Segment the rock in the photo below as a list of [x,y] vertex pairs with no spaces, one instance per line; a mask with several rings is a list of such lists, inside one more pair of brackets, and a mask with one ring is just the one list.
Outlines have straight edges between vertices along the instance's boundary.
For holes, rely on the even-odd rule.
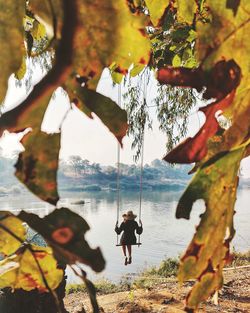
[[85,204],[85,201],[84,200],[81,200],[73,202],[70,204],[81,205]]

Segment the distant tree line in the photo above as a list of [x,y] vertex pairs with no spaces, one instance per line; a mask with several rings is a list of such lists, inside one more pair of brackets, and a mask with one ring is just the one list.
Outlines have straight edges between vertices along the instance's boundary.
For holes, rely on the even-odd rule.
[[[116,189],[117,169],[117,165],[113,166],[109,165],[108,166],[97,163],[91,163],[90,161],[74,155],[65,160],[61,160],[59,172],[58,176],[62,186],[70,186],[68,189],[92,190],[111,189]],[[164,189],[170,186],[178,186],[184,187],[190,178],[189,172],[191,168],[190,166],[184,165],[173,166],[168,164],[164,161],[157,159],[148,164],[145,164],[143,168],[143,188],[158,189]],[[133,189],[137,190],[139,188],[141,172],[140,166],[135,164],[128,165],[130,164],[119,163],[120,171],[120,175],[121,189]]]

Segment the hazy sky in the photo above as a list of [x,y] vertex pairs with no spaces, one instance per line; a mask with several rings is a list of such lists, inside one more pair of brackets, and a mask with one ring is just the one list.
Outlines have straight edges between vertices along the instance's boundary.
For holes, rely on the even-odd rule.
[[[67,114],[62,126],[61,149],[60,156],[66,158],[72,155],[79,155],[83,158],[88,159],[92,162],[114,165],[117,161],[117,142],[115,138],[96,116],[93,120],[89,118],[76,107]],[[50,104],[46,112],[42,126],[42,129],[51,132],[58,132],[61,121],[66,112],[69,108],[69,100],[61,90],[57,90],[55,98],[51,100]],[[144,162],[148,163],[157,158],[162,158],[165,153],[166,136],[159,131],[157,120],[154,116],[154,107],[150,111],[153,119],[153,131],[146,131],[145,135],[144,156]],[[5,111],[19,103],[26,95],[26,89],[24,85],[20,88],[15,86],[15,82],[12,76],[9,81],[9,88],[5,103]],[[104,71],[98,87],[98,91],[110,97],[116,101],[118,97],[118,89],[113,87],[111,79],[109,77],[108,71]],[[20,135],[6,134],[0,140],[0,145],[4,150],[5,156],[10,156],[13,151],[22,147],[18,142]],[[188,135],[192,136],[197,132],[204,121],[203,113],[198,113],[195,111],[190,114],[188,129]],[[131,149],[131,138],[125,137],[123,141],[124,147],[121,152],[121,162],[126,163],[133,163],[133,157],[134,153]],[[153,105],[149,101],[154,98],[155,86],[155,80],[151,79],[147,88],[150,94],[148,105]],[[250,177],[250,160],[248,159],[242,162],[244,176]],[[33,84],[35,83],[42,74],[39,68],[35,72]]]

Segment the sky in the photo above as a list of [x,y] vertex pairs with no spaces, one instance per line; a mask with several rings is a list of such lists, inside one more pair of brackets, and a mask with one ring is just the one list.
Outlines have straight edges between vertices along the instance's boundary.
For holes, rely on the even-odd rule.
[[[85,159],[105,165],[115,165],[117,162],[117,154],[118,144],[114,136],[102,123],[96,115],[92,120],[75,107],[69,111],[70,106],[69,99],[60,87],[51,101],[45,114],[43,122],[41,126],[42,130],[51,133],[58,132],[61,125],[61,145],[60,158],[67,158],[72,155],[78,155]],[[146,130],[145,134],[144,151],[144,163],[151,163],[155,158],[162,159],[166,152],[166,137],[159,129],[159,125],[155,116],[154,108],[151,108],[151,116],[153,120],[153,131]],[[4,112],[17,105],[20,101],[26,97],[27,91],[25,86],[19,87],[16,86],[15,79],[11,76],[9,82],[9,86],[4,105]],[[3,150],[3,155],[10,158],[15,150],[23,150],[23,146],[19,142],[22,136],[5,132],[0,140],[0,146]],[[118,88],[113,86],[108,70],[104,70],[103,74],[98,85],[98,91],[103,94],[110,97],[116,102],[118,98]],[[188,136],[194,136],[204,122],[205,118],[202,112],[197,113],[197,107],[190,115],[188,126]],[[130,164],[134,163],[133,157],[134,153],[131,149],[131,144],[132,140],[126,136],[123,141],[123,147],[120,162]],[[153,99],[155,96],[156,82],[153,77],[149,82],[147,88],[149,95],[148,106],[153,105]],[[242,172],[245,177],[250,177],[250,159],[248,158],[242,162]],[[35,84],[44,74],[40,68],[35,68],[33,78],[32,84]],[[61,122],[67,112],[66,118]]]

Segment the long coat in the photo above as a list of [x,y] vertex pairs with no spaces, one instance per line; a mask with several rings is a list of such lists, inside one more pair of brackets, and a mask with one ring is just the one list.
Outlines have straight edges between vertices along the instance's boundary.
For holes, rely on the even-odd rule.
[[135,231],[138,235],[142,234],[143,230],[142,226],[139,226],[137,222],[134,220],[127,220],[123,222],[122,222],[120,226],[121,227],[116,226],[115,231],[118,235],[122,232],[123,232],[120,242],[121,245],[131,245],[136,244],[136,238]]

